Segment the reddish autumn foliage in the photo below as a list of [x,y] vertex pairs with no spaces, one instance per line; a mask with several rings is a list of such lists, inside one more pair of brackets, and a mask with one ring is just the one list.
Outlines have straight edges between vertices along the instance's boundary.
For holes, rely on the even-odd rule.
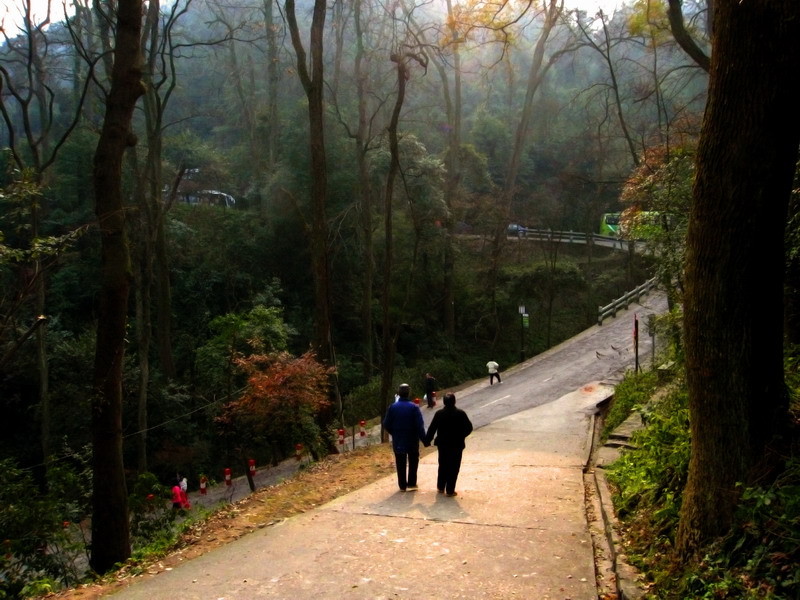
[[226,405],[223,413],[218,419],[222,424],[245,433],[265,436],[274,440],[301,440],[310,446],[319,444],[322,433],[317,423],[318,416],[330,406],[329,394],[330,378],[334,370],[319,363],[311,351],[297,358],[284,352],[266,355],[260,354],[238,359],[237,364],[248,376],[247,387],[240,397]]

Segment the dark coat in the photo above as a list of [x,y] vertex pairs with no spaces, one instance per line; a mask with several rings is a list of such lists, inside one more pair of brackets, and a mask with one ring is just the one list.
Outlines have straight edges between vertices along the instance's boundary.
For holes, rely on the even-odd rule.
[[425,394],[429,396],[436,390],[436,379],[432,377],[426,377],[424,385]]
[[473,430],[473,425],[465,412],[455,406],[445,406],[435,414],[428,429],[425,441],[427,446],[436,434],[436,439],[434,444],[440,448],[451,449],[462,449],[466,446],[464,440]]
[[388,408],[383,424],[384,428],[392,437],[392,444],[395,452],[404,453],[419,452],[419,441],[425,441],[425,433],[424,420],[420,408],[408,398],[401,397]]

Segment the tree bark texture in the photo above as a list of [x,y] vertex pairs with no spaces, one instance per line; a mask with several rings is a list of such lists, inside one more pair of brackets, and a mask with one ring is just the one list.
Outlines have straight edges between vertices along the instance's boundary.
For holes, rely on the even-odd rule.
[[326,364],[333,365],[334,354],[332,345],[331,328],[330,286],[328,254],[328,230],[326,210],[327,169],[324,139],[324,94],[323,49],[324,26],[327,6],[325,0],[315,0],[309,43],[311,62],[310,73],[306,61],[306,54],[300,35],[295,15],[295,0],[286,0],[285,6],[292,43],[296,53],[298,74],[308,99],[310,160],[311,164],[311,201],[312,207],[311,246],[315,288],[314,348],[318,358]]
[[747,484],[765,475],[763,460],[769,456],[770,443],[787,423],[788,401],[783,379],[782,336],[784,257],[784,232],[800,134],[800,119],[794,94],[800,71],[800,4],[792,0],[727,0],[716,3],[709,96],[696,163],[696,174],[689,228],[686,271],[685,334],[692,449],[688,480],[683,499],[677,543],[680,553],[687,555],[712,538],[729,531],[737,498],[737,482]]
[[[393,195],[395,180],[400,169],[398,129],[400,114],[404,101],[408,75],[406,63],[401,56],[392,53],[391,60],[396,63],[398,87],[395,103],[387,131],[389,137],[390,153],[390,162],[384,193],[384,226],[385,244],[381,301],[382,315],[382,369],[381,388],[382,416],[388,411],[391,383],[393,378],[395,354],[395,339],[390,310],[391,286],[393,262]],[[387,435],[381,424],[382,439],[386,441]]]
[[92,547],[90,564],[95,571],[103,573],[130,556],[130,541],[127,494],[122,455],[122,368],[131,272],[129,250],[125,232],[125,218],[122,190],[122,164],[126,147],[136,144],[130,126],[136,100],[142,95],[140,41],[142,13],[142,0],[120,0],[118,4],[113,69],[103,125],[95,154],[93,176],[97,218],[101,235],[101,283],[92,405],[93,481]]

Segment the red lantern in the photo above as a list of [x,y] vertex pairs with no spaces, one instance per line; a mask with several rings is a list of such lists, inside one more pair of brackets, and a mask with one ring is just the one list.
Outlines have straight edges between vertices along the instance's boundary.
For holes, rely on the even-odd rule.
[[296,452],[295,456],[298,461],[301,459],[303,445],[299,443],[298,442],[295,446],[295,450]]
[[232,485],[231,474],[231,469],[229,468],[225,468],[224,473],[224,475],[226,486],[230,486]]
[[251,477],[255,476],[256,470],[255,464],[255,460],[250,458],[248,462],[249,466],[249,470],[250,474]]
[[338,437],[339,435],[338,441],[339,445],[343,445],[344,443],[344,436],[345,432],[344,429],[339,428],[341,429],[338,429]]
[[361,437],[365,437],[366,436],[365,425],[365,420],[361,420],[360,423],[360,435]]
[[200,477],[200,494],[202,495],[206,495],[207,493],[207,479],[204,475]]

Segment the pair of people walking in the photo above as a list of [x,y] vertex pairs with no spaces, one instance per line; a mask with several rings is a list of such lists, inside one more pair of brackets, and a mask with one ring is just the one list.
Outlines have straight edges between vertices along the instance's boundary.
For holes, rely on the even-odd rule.
[[457,496],[455,488],[460,468],[466,437],[473,431],[473,426],[467,415],[463,410],[456,408],[456,396],[451,393],[445,394],[443,401],[444,407],[435,414],[426,433],[421,410],[410,398],[410,387],[406,384],[401,384],[398,390],[399,399],[389,407],[383,423],[385,429],[391,436],[396,465],[398,484],[400,491],[417,491],[417,474],[419,462],[419,442],[428,447],[433,442],[438,448],[439,465],[437,479],[437,491],[448,496]]

